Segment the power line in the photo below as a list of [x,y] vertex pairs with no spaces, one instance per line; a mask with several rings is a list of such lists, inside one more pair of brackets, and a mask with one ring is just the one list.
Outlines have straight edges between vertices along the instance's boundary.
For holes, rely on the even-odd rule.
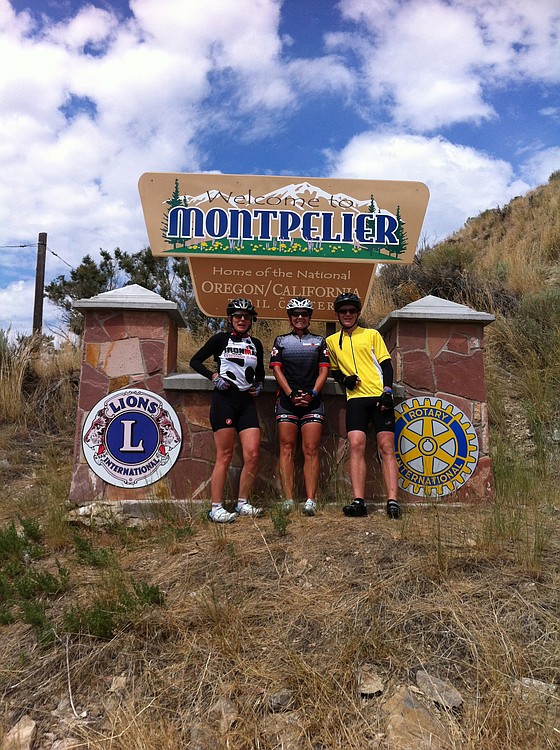
[[47,251],[52,255],[58,258],[70,268],[74,271],[74,267],[60,256],[49,248],[50,247],[47,247]]
[[[0,245],[0,249],[26,248],[31,247],[36,247],[38,243],[25,243],[27,244],[11,245]],[[55,252],[48,247],[45,249],[52,255],[60,260],[73,270],[75,268],[63,258]]]

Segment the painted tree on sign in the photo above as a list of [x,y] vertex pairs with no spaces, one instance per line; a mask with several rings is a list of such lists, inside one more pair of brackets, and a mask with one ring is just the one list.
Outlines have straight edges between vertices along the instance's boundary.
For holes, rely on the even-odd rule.
[[[169,239],[167,235],[168,229],[168,216],[171,209],[177,206],[183,206],[188,207],[188,202],[185,196],[181,198],[178,179],[176,178],[173,192],[171,198],[165,201],[166,204],[169,208],[162,221],[162,235],[166,243],[172,245],[173,250],[176,250],[179,243],[178,238]],[[184,238],[180,247],[185,247],[186,244]]]
[[[374,198],[373,194],[371,194],[370,199],[370,203],[368,207],[369,213],[373,214],[378,213],[378,208]],[[375,220],[376,219],[372,218],[368,220],[367,219],[366,224],[367,228],[371,230],[373,234],[375,231]],[[377,249],[375,245],[371,243],[370,248],[370,253],[372,258]]]
[[408,239],[406,233],[404,229],[405,222],[402,218],[400,211],[400,206],[397,206],[396,217],[398,225],[396,231],[396,235],[399,242],[398,246],[392,251],[392,255],[393,254],[398,257],[406,252]]

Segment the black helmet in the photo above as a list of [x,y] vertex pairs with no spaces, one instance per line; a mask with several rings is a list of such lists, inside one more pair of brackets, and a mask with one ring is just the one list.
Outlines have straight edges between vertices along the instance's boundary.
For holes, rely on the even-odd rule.
[[356,307],[358,311],[361,311],[362,305],[360,298],[354,293],[350,292],[344,292],[346,293],[339,294],[335,300],[334,305],[334,309],[336,313],[343,305],[350,304]]
[[313,313],[313,304],[311,300],[307,298],[303,297],[295,297],[290,299],[286,305],[286,310],[289,315],[292,311],[297,310],[305,310],[309,311],[310,315]]
[[254,323],[257,318],[257,313],[251,301],[247,299],[243,298],[238,298],[233,300],[228,303],[226,313],[227,317],[229,317],[235,313],[241,311],[245,311],[250,313]]

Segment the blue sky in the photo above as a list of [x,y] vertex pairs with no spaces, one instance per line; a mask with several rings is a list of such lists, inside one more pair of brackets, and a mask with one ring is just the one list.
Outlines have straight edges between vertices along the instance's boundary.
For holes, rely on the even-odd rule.
[[[127,2],[65,0],[0,0],[0,327],[24,331],[31,329],[38,232],[48,232],[47,281],[77,265],[86,253],[98,258],[99,249],[141,250],[148,242],[136,186],[143,172],[202,172],[415,180],[425,182],[432,192],[421,238],[432,245],[461,227],[466,219],[543,184],[560,165],[560,3],[556,0],[265,0],[131,0]],[[57,313],[46,305],[46,325],[57,327]]]

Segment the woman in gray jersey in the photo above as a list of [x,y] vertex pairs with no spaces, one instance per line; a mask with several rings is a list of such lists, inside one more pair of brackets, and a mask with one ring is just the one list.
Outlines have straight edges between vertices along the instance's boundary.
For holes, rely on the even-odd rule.
[[304,460],[304,476],[307,498],[302,511],[307,515],[316,515],[316,497],[319,475],[319,448],[324,418],[324,405],[320,394],[329,373],[329,360],[325,338],[308,332],[313,309],[310,299],[297,297],[290,300],[285,306],[292,329],[290,333],[276,337],[271,353],[270,364],[279,387],[275,410],[280,446],[279,467],[285,510],[294,509],[294,458],[299,430],[301,431]]

